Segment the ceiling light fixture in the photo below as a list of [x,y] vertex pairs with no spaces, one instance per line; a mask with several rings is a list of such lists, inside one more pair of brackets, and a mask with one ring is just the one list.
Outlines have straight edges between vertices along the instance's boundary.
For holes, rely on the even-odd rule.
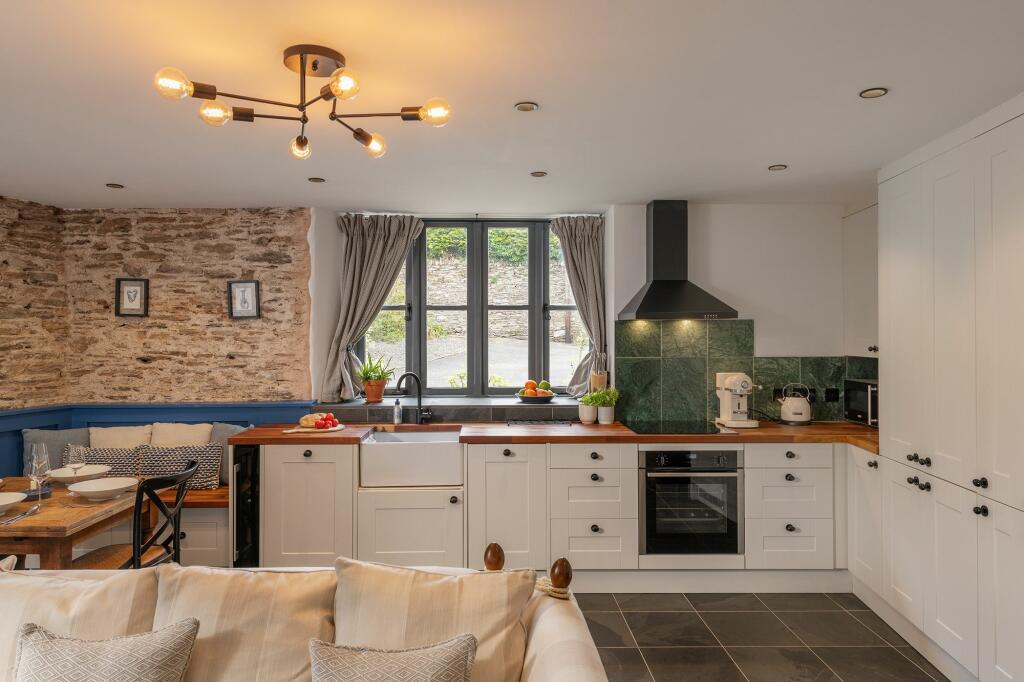
[[788,169],[788,165],[784,164],[773,164],[768,167],[768,170],[773,172],[778,171],[783,171]]
[[549,174],[545,171],[537,170],[538,171],[533,171],[529,174],[533,177],[540,178],[545,177]]
[[117,183],[107,183],[104,185],[108,188],[115,189],[122,189],[125,187],[123,184]]
[[859,94],[860,97],[866,99],[871,99],[883,97],[890,91],[885,87],[873,87],[861,91]]
[[325,179],[321,177],[310,177],[308,178],[307,178],[309,182],[314,183],[324,183]]
[[[290,152],[295,159],[305,159],[310,156],[311,146],[305,134],[305,127],[308,121],[307,108],[320,100],[333,102],[328,118],[348,129],[372,158],[379,158],[386,153],[387,145],[382,136],[348,124],[345,119],[354,118],[399,117],[404,121],[422,121],[433,127],[443,127],[451,118],[451,107],[446,100],[436,97],[419,106],[402,107],[398,112],[374,113],[337,113],[338,100],[352,100],[360,92],[360,81],[356,73],[347,67],[344,56],[335,50],[317,45],[302,44],[289,47],[284,51],[284,65],[299,74],[299,102],[292,103],[259,98],[219,91],[215,85],[190,81],[180,69],[166,67],[156,73],[153,83],[158,93],[167,99],[176,100],[191,97],[203,100],[199,110],[199,117],[210,126],[221,127],[230,121],[253,122],[258,118],[300,122],[299,134],[290,142]],[[217,97],[251,102],[297,110],[298,115],[257,114],[253,108],[230,106]],[[328,83],[319,89],[319,94],[307,100],[306,89],[306,77],[329,78]]]
[[515,104],[514,107],[517,111],[522,112],[533,112],[538,110],[540,105],[535,102],[529,101],[523,101]]

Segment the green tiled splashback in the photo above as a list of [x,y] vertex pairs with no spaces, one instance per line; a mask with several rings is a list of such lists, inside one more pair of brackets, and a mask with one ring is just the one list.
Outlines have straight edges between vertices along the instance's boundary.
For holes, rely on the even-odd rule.
[[[813,404],[814,419],[825,421],[841,420],[843,416],[842,388],[844,378],[877,379],[877,358],[832,356],[814,357],[755,357],[754,352],[754,320],[638,320],[615,322],[615,383],[621,394],[616,416],[626,423],[688,421],[712,419],[718,414],[718,401],[715,392],[715,375],[719,372],[746,372],[761,389],[755,391],[751,406],[777,418],[779,405],[772,398],[773,390],[791,382],[800,382],[817,390],[818,400]],[[840,402],[824,403],[825,389],[834,387],[840,390]]]

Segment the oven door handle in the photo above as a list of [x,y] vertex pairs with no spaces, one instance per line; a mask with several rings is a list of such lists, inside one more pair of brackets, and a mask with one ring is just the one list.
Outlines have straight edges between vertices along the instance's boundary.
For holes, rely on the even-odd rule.
[[738,477],[740,473],[736,471],[716,472],[653,472],[647,471],[646,478],[686,478],[709,477]]

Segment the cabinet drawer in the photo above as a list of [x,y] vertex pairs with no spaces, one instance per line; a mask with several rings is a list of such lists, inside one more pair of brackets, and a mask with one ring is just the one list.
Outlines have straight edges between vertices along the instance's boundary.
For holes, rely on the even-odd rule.
[[638,569],[638,521],[634,519],[595,519],[552,519],[551,524],[551,557],[555,559],[563,557],[568,559],[575,569]]
[[833,497],[833,470],[825,468],[749,469],[745,470],[745,513],[748,518],[832,518],[834,514]]
[[747,519],[745,533],[745,565],[747,569],[834,569],[834,528],[832,519],[817,519],[793,518],[789,519]]
[[549,472],[550,510],[551,518],[638,518],[638,506],[637,469],[595,469],[554,469]]
[[751,468],[831,468],[833,464],[833,446],[829,443],[812,443],[770,444],[758,443],[744,445],[744,466]]
[[636,444],[552,444],[550,448],[550,467],[554,469],[563,468],[568,469],[601,467],[637,469],[638,465],[638,452]]

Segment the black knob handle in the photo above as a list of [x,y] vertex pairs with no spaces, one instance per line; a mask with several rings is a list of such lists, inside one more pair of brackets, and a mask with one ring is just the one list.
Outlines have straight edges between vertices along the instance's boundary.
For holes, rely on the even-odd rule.
[[[179,533],[179,539],[184,541],[187,537],[187,533],[183,531]],[[987,515],[987,508],[985,514]]]
[[591,532],[596,533],[600,532],[601,528],[596,524],[592,524],[590,528]]
[[913,476],[911,477],[907,477],[907,483],[913,485],[918,485],[920,481],[920,480],[917,476]]
[[790,459],[794,459],[796,458],[796,454],[792,451],[787,451],[785,454],[786,458]]
[[597,460],[600,459],[600,455],[596,452],[591,452],[589,457],[593,460]]
[[914,453],[912,454],[908,454],[905,458],[909,461],[915,462],[919,460],[920,459],[918,453]]
[[451,504],[455,504],[459,501],[458,497],[454,495],[450,497],[449,501]]
[[931,490],[931,486],[930,482],[925,481],[927,482],[921,483],[918,485],[919,489],[923,491],[929,491]]
[[513,454],[511,450],[507,448],[503,450],[502,454],[507,457],[509,457]]
[[932,463],[931,458],[929,457],[925,457],[918,460],[918,463],[922,465],[927,467],[931,467]]
[[875,460],[871,460],[866,463],[869,468],[873,468],[877,469],[878,467],[878,462]]
[[598,481],[600,480],[600,476],[596,473],[592,473],[590,477],[591,481]]
[[980,478],[976,478],[972,480],[972,483],[975,487],[986,488],[988,487],[988,482],[986,477],[982,477]]
[[987,517],[989,514],[989,508],[985,505],[980,505],[982,506],[977,506],[972,509],[975,514]]
[[306,450],[302,453],[304,457],[308,458],[312,457],[313,454],[311,450]]
[[785,480],[790,481],[795,481],[796,477],[791,473],[787,473],[786,475],[785,473]]
[[878,352],[879,348],[877,345],[871,345],[869,346],[868,347],[868,351],[871,352]]
[[792,524],[786,524],[785,529],[786,531],[790,532],[794,532],[796,531],[796,527]]

